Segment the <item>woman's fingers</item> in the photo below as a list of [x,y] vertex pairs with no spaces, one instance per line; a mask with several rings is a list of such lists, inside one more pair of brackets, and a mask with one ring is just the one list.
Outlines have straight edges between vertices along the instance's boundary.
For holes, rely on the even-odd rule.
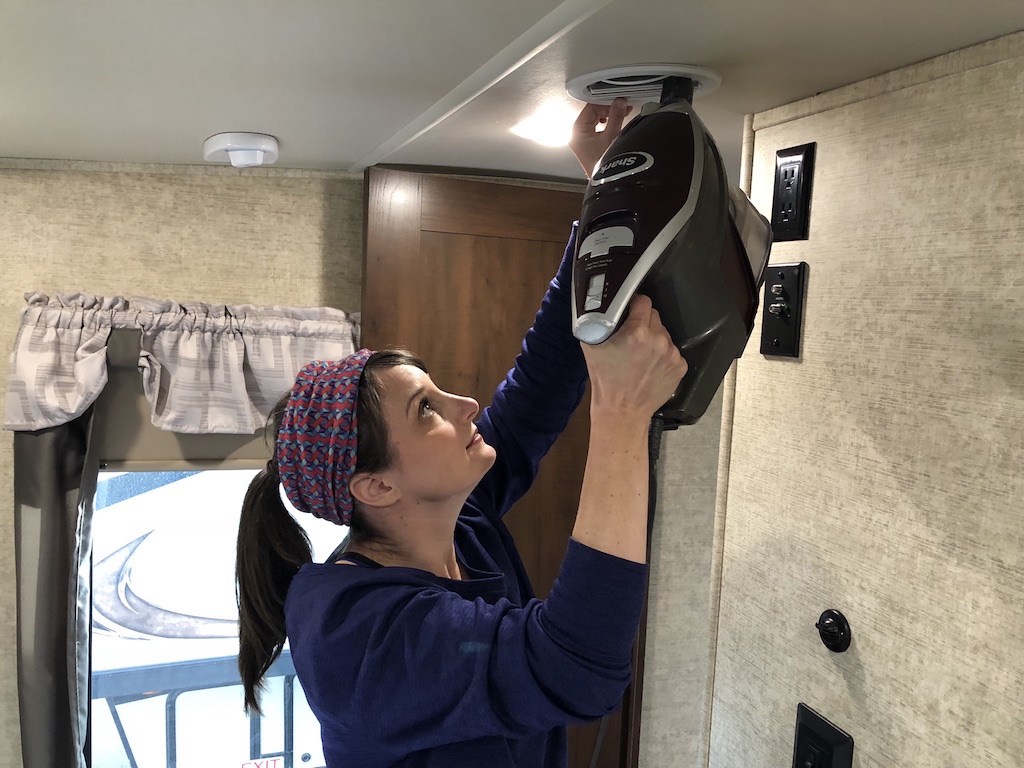
[[[572,137],[569,144],[571,150],[576,157],[589,178],[594,166],[620,132],[624,119],[632,109],[624,98],[618,98],[610,105],[588,104],[582,109],[573,125]],[[598,125],[605,123],[604,130],[598,131]]]
[[655,331],[662,330],[664,327],[661,321],[660,313],[654,308],[651,299],[647,296],[639,293],[634,295],[630,302],[627,317],[627,321],[639,326],[645,327]]
[[632,107],[628,105],[626,99],[620,97],[614,100],[608,108],[606,115],[607,123],[605,129],[612,137],[617,136],[621,130],[625,117],[632,111]]
[[595,132],[598,124],[607,118],[608,110],[608,105],[587,104],[581,111],[574,124],[574,133],[578,135],[589,135]]
[[626,321],[639,326],[651,326],[651,315],[654,311],[652,301],[647,295],[637,293],[632,297],[628,306],[628,312]]

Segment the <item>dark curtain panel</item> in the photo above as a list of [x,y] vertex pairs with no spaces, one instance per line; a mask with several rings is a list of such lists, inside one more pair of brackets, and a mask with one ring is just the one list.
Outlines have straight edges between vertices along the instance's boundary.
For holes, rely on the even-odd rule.
[[24,768],[81,768],[87,765],[87,727],[89,671],[88,612],[91,507],[96,484],[96,467],[89,467],[88,450],[93,410],[64,425],[31,432],[14,433],[15,516],[18,630],[18,681]]

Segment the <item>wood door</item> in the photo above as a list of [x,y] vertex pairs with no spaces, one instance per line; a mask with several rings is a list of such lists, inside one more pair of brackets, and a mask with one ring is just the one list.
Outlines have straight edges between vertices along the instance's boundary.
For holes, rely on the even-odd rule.
[[[405,347],[421,355],[440,388],[474,397],[485,408],[496,386],[513,363],[550,280],[557,270],[573,221],[579,217],[583,194],[378,168],[367,171],[365,256],[362,307],[362,341],[367,348]],[[505,517],[538,596],[546,596],[558,571],[575,518],[589,440],[588,395],[544,461],[533,487]],[[623,719],[619,713],[608,721],[599,764],[602,768],[635,765],[640,718],[627,715],[627,738],[622,739]],[[597,723],[569,729],[569,768],[588,768],[598,731]],[[635,688],[627,698],[626,712],[639,712]]]

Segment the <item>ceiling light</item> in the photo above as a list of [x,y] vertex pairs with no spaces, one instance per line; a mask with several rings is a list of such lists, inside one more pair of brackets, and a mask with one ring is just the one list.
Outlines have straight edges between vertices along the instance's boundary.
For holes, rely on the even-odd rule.
[[203,155],[205,160],[213,162],[222,162],[229,161],[233,167],[250,167],[274,163],[278,157],[278,142],[275,137],[263,134],[243,132],[229,132],[214,135],[205,140],[203,147]]
[[562,100],[544,104],[532,114],[521,121],[511,128],[512,133],[522,138],[528,139],[544,146],[554,147],[567,145],[571,137],[573,123],[579,110],[566,104]]

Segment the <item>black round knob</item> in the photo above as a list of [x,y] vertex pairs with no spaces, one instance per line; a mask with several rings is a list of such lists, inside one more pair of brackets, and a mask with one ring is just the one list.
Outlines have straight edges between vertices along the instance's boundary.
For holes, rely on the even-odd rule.
[[840,611],[833,609],[828,609],[822,613],[816,625],[821,639],[825,646],[831,651],[839,653],[847,650],[850,645],[852,634],[848,621]]

